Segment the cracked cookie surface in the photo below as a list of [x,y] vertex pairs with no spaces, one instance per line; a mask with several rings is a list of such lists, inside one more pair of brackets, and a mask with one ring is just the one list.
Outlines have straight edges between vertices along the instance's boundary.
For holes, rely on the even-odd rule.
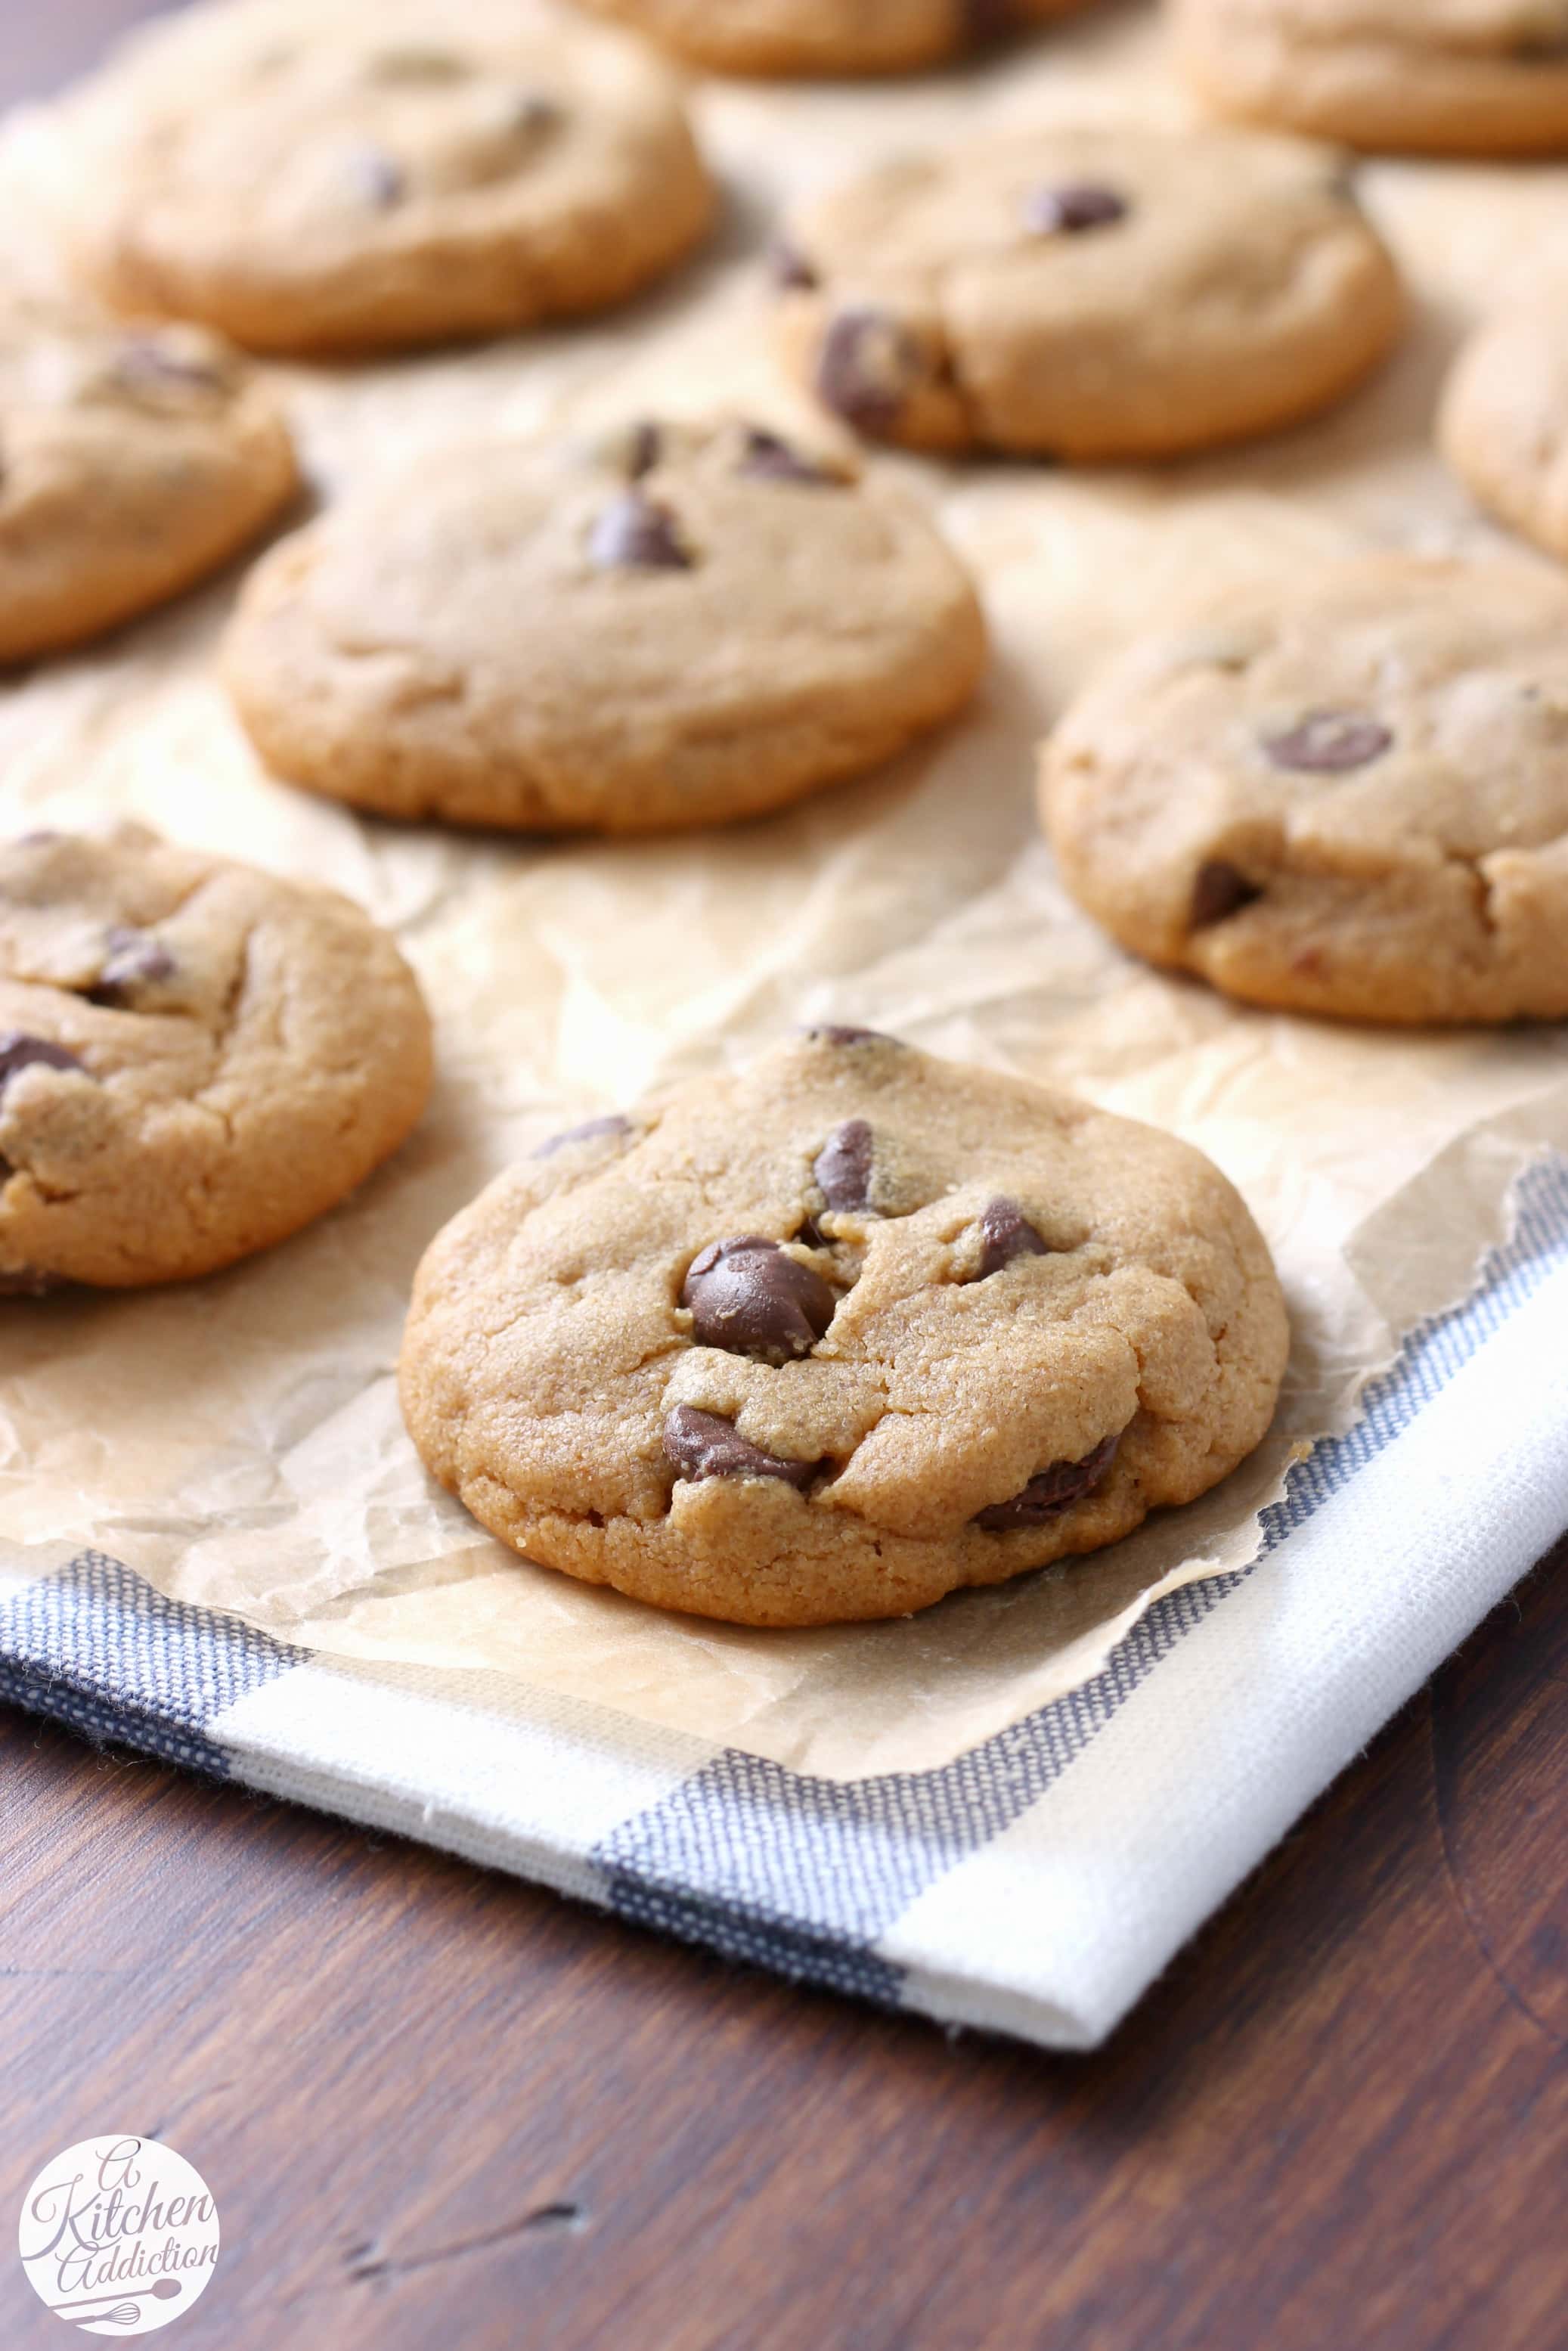
[[617,301],[673,265],[708,227],[716,201],[672,78],[632,41],[521,0],[465,0],[460,10],[409,0],[326,10],[294,0],[198,10],[142,36],[88,94],[82,130],[93,158],[75,220],[75,257],[94,287],[119,307],[202,319],[256,350],[332,353],[507,331]]
[[1075,12],[1088,0],[586,0],[601,14],[612,16],[700,65],[721,71],[763,75],[841,76],[902,71],[933,64],[1037,23]]
[[1113,1541],[1156,1507],[1190,1500],[1219,1481],[1263,1437],[1273,1413],[1288,1340],[1281,1295],[1265,1246],[1242,1201],[1210,1162],[1176,1139],[1025,1082],[941,1061],[865,1031],[821,1029],[777,1048],[740,1076],[701,1078],[621,1121],[580,1130],[502,1176],[435,1239],[417,1279],[401,1367],[405,1417],[424,1462],[488,1529],[530,1559],[673,1609],[758,1625],[805,1625],[898,1614]]
[[282,1238],[337,1204],[395,1149],[421,1115],[430,1083],[430,1026],[415,981],[391,939],[345,898],[172,847],[138,826],[98,835],[37,833],[0,846],[0,1293],[31,1295],[67,1281],[120,1288],[204,1274]]
[[210,334],[187,327],[116,327],[60,307],[21,301],[0,309],[0,664],[23,660],[78,642],[165,601],[218,566],[265,526],[293,495],[298,483],[290,437],[274,396],[232,350]]
[[1507,155],[1568,149],[1568,0],[1172,0],[1177,51],[1202,94],[1223,112],[1373,150]]
[[1041,810],[1065,882],[1080,903],[1125,946],[1155,962],[1197,973],[1235,997],[1279,1008],[1389,1022],[1490,1022],[1568,1016],[1568,585],[1532,561],[1431,562],[1391,553],[1321,566],[1280,585],[1236,590],[1126,651],[1070,710],[1042,754]]
[[981,610],[963,569],[915,505],[861,486],[771,433],[740,423],[674,427],[645,422],[600,448],[471,447],[375,487],[273,550],[248,579],[225,651],[225,673],[244,724],[275,771],[315,789],[399,817],[533,829],[653,830],[725,820],[777,807],[884,758],[958,709],[976,686],[987,654]]
[[1561,559],[1568,560],[1568,329],[1559,310],[1542,302],[1501,313],[1483,325],[1464,348],[1446,386],[1438,423],[1438,444],[1446,459],[1488,511]]
[[1087,461],[1162,456],[1262,433],[1313,413],[1350,389],[1389,350],[1403,322],[1403,298],[1395,266],[1325,151],[1255,134],[1086,129],[1008,131],[944,152],[892,162],[821,199],[793,221],[776,256],[779,335],[788,363],[826,405],[864,434],[939,451],[980,447]]

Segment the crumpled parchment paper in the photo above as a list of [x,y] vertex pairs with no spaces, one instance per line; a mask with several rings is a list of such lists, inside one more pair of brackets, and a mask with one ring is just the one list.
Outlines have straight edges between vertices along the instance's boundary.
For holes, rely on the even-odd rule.
[[[1431,408],[1467,321],[1546,246],[1568,171],[1378,163],[1364,172],[1364,196],[1404,257],[1418,310],[1406,347],[1375,383],[1318,424],[1258,446],[1158,470],[1087,473],[873,457],[871,469],[929,504],[983,584],[997,644],[993,674],[969,718],[878,774],[746,828],[643,843],[464,838],[371,823],[261,774],[211,673],[233,576],[110,641],[0,688],[0,820],[10,829],[131,812],[184,841],[340,886],[398,932],[435,1010],[441,1077],[429,1119],[400,1159],[317,1228],[221,1278],[168,1292],[62,1298],[0,1309],[0,1560],[49,1564],[94,1543],[182,1600],[228,1609],[288,1640],[356,1658],[483,1668],[839,1778],[935,1765],[1091,1676],[1157,1593],[1255,1556],[1259,1515],[1307,1442],[1351,1422],[1360,1389],[1416,1320],[1460,1299],[1507,1227],[1511,1185],[1533,1156],[1568,1146],[1568,1040],[1553,1029],[1452,1035],[1367,1032],[1251,1012],[1129,963],[1064,898],[1031,813],[1032,745],[1098,660],[1192,590],[1370,542],[1487,552],[1498,544],[1429,451]],[[1094,1558],[883,1625],[783,1635],[674,1619],[514,1559],[427,1481],[401,1426],[392,1373],[410,1277],[429,1236],[500,1166],[553,1129],[695,1071],[721,1074],[798,1019],[826,1017],[893,1029],[930,1050],[1074,1087],[1112,1109],[1171,1126],[1213,1155],[1247,1195],[1277,1255],[1294,1317],[1295,1346],[1275,1433],[1224,1488]],[[631,415],[729,407],[798,430],[801,412],[768,359],[759,254],[780,206],[874,156],[1004,119],[1186,119],[1150,16],[1113,6],[971,74],[865,88],[702,86],[695,105],[731,200],[707,256],[632,308],[570,330],[355,371],[279,370],[320,496],[403,468],[457,436],[592,430]],[[49,212],[78,154],[68,105],[16,119],[0,135],[0,204],[26,273],[47,270]]]

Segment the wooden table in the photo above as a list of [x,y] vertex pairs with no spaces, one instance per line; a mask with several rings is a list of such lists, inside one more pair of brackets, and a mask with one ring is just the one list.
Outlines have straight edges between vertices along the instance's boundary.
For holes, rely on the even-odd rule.
[[[22,2186],[72,2140],[116,2128],[168,2137],[208,2179],[223,2218],[223,2264],[204,2299],[167,2339],[200,2351],[1561,2351],[1568,2337],[1563,2196],[1568,2158],[1568,1544],[1406,1710],[1176,1966],[1105,2053],[1061,2060],[803,1994],[458,1863],[152,1766],[100,1754],[0,1709],[0,2345],[26,2351],[62,2341],[9,2252]],[[59,78],[148,0],[0,0],[0,100]]]

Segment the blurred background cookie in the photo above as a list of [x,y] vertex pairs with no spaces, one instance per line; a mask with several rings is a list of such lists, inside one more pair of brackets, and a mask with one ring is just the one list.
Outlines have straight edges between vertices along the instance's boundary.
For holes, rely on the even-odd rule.
[[1490,513],[1563,559],[1568,561],[1568,317],[1545,294],[1529,306],[1509,310],[1480,328],[1462,353],[1446,388],[1438,422],[1438,442],[1448,461]]
[[646,421],[600,447],[476,445],[388,478],[277,547],[249,578],[226,645],[225,672],[242,719],[269,767],[309,788],[392,815],[491,826],[633,831],[723,821],[773,808],[876,762],[957,710],[972,693],[987,658],[984,622],[967,573],[915,504],[861,486],[836,465],[754,424],[668,425]]
[[1045,20],[1075,12],[1090,0],[583,0],[698,64],[731,73],[775,76],[843,76],[902,71],[935,63]]

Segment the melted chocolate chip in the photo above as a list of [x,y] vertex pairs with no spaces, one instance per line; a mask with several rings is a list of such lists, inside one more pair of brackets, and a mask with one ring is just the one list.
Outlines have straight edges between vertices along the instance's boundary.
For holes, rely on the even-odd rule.
[[1128,202],[1114,189],[1090,183],[1071,183],[1037,188],[1026,200],[1024,214],[1027,227],[1040,235],[1079,234],[1115,225],[1127,216]]
[[907,393],[920,374],[920,355],[895,319],[873,308],[842,310],[831,320],[822,341],[816,371],[816,388],[824,403],[855,425],[873,431],[887,429],[895,422]]
[[681,1475],[696,1482],[716,1478],[759,1478],[779,1479],[803,1490],[814,1474],[817,1464],[785,1460],[763,1451],[740,1436],[732,1420],[687,1405],[677,1405],[666,1418],[663,1439],[664,1453]]
[[656,465],[662,454],[663,436],[658,423],[644,419],[632,428],[626,463],[627,476],[633,481],[639,480]]
[[535,1149],[531,1155],[537,1159],[550,1157],[566,1148],[601,1137],[629,1135],[632,1132],[630,1122],[618,1113],[594,1118],[549,1137]]
[[748,1235],[711,1244],[691,1263],[680,1297],[692,1314],[695,1339],[701,1344],[782,1363],[809,1353],[831,1322],[837,1301],[833,1290],[811,1268],[785,1252],[775,1240]]
[[828,1024],[810,1024],[800,1032],[806,1038],[836,1046],[849,1047],[860,1044],[899,1045],[902,1041],[883,1033],[859,1027]]
[[1346,773],[1373,763],[1390,748],[1395,739],[1392,731],[1372,716],[1352,711],[1319,710],[1306,714],[1297,726],[1282,733],[1264,738],[1263,748],[1271,764],[1283,770],[1316,773]]
[[780,482],[814,486],[842,486],[841,478],[800,455],[787,441],[763,428],[747,427],[743,454],[736,470],[743,475]]
[[784,238],[779,238],[771,245],[768,254],[768,268],[773,283],[781,289],[814,290],[820,284],[818,274],[807,258]]
[[55,1042],[15,1030],[0,1031],[0,1091],[4,1091],[9,1081],[29,1067],[41,1067],[62,1071],[82,1071],[85,1066],[78,1055]]
[[998,1273],[1019,1257],[1050,1255],[1048,1245],[1024,1216],[1017,1202],[1000,1196],[988,1203],[979,1220],[982,1245],[977,1279],[984,1280]]
[[153,985],[172,979],[177,967],[173,956],[162,941],[142,930],[117,925],[108,933],[106,956],[97,982],[87,993],[89,1001],[110,1008],[122,1003],[127,993],[140,986]]
[[873,1164],[873,1141],[872,1130],[867,1121],[858,1118],[845,1122],[831,1133],[813,1164],[812,1175],[822,1191],[828,1208],[838,1211],[862,1210],[868,1203]]
[[1120,1433],[1106,1438],[1080,1462],[1057,1462],[1036,1475],[1016,1497],[977,1512],[971,1523],[986,1531],[1005,1532],[1040,1526],[1093,1491],[1112,1466],[1120,1443]]
[[594,524],[589,541],[590,559],[599,569],[690,569],[692,560],[678,537],[674,517],[667,507],[634,488],[604,510]]
[[1234,865],[1224,860],[1209,860],[1200,866],[1195,878],[1189,913],[1189,925],[1195,932],[1218,925],[1262,897],[1263,890]]
[[520,89],[508,94],[504,103],[503,115],[505,127],[517,135],[532,138],[555,128],[565,120],[565,110],[558,101],[538,91]]
[[396,159],[377,146],[368,144],[353,152],[345,161],[342,176],[352,193],[367,204],[378,210],[391,209],[402,200],[408,191],[407,173]]

